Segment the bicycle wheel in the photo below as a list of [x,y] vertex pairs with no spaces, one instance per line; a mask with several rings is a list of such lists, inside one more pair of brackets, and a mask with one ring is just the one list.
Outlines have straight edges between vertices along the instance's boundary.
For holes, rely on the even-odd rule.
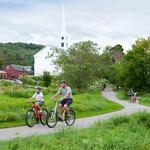
[[29,109],[26,114],[25,118],[26,122],[26,124],[28,127],[32,127],[36,124],[36,120],[35,111],[34,113],[33,109]]
[[53,110],[49,112],[46,118],[46,123],[49,128],[54,128],[56,126],[57,122],[57,116]]
[[75,122],[76,117],[75,112],[71,109],[69,110],[70,114],[70,116],[69,118],[66,112],[65,116],[66,114],[65,121],[68,126],[72,126]]
[[42,111],[40,118],[41,124],[46,125],[46,118],[48,114],[48,113],[47,109],[43,108]]

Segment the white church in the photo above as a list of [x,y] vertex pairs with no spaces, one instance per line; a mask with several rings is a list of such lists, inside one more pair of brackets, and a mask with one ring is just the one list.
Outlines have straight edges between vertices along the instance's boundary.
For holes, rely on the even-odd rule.
[[35,76],[39,76],[43,75],[43,72],[48,71],[46,72],[50,72],[50,74],[57,74],[58,71],[56,65],[54,63],[55,58],[56,60],[57,54],[53,51],[55,51],[55,49],[59,48],[63,50],[66,50],[68,47],[68,41],[65,24],[65,12],[64,3],[63,1],[62,8],[62,32],[60,38],[60,45],[58,47],[52,46],[47,46],[45,47],[33,56],[34,58],[34,74]]

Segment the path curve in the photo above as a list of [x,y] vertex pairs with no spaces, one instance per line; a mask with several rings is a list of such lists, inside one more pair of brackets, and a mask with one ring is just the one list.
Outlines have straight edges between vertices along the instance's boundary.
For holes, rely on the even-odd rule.
[[[130,104],[126,101],[120,100],[117,98],[116,97],[115,92],[111,91],[106,91],[102,92],[103,96],[110,100],[111,101],[115,102],[123,106],[125,108],[119,111],[114,112],[101,115],[86,118],[78,119],[76,121],[74,127],[79,128],[83,128],[91,126],[95,121],[99,121],[106,120],[118,115],[127,115],[140,111],[146,111],[150,112],[150,107],[145,106],[138,104]],[[49,133],[53,133],[56,132],[65,127],[66,128],[67,128],[65,124],[66,123],[58,123],[58,125],[53,129],[48,128],[47,126],[37,125],[36,126],[32,128],[28,128],[27,126],[17,127],[12,128],[0,129],[0,141],[13,139],[14,138],[19,137],[23,137],[35,135],[40,135]]]

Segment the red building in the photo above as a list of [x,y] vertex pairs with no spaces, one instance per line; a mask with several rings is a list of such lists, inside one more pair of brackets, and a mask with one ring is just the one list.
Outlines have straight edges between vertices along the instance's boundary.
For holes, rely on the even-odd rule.
[[0,71],[0,79],[7,79],[7,73],[5,71],[1,70]]
[[7,75],[7,79],[18,79],[21,75],[26,74],[30,74],[32,71],[30,66],[26,66],[16,65],[8,65],[4,67],[4,71],[5,71]]

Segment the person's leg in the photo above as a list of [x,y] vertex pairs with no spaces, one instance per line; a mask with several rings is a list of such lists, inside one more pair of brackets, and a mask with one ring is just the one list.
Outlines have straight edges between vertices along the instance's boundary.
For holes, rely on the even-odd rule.
[[66,103],[64,106],[64,110],[68,113],[66,114],[69,114],[69,109]]
[[40,106],[37,102],[35,105],[37,109],[36,112],[37,118],[40,118]]
[[68,113],[66,114],[70,117],[69,107],[72,103],[73,100],[71,99],[67,99],[65,105],[64,106],[64,110]]
[[61,113],[62,108],[62,104],[59,104],[57,110],[58,113]]

